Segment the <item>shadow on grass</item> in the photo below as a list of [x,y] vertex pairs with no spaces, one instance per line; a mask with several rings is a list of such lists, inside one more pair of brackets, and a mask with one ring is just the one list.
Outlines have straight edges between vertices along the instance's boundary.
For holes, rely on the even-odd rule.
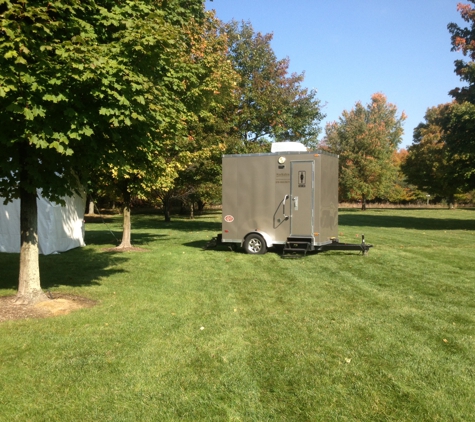
[[354,226],[404,228],[408,229],[431,230],[475,230],[475,219],[470,220],[458,219],[443,219],[434,215],[434,218],[406,216],[383,215],[365,214],[361,211],[353,213],[348,213],[339,216],[339,226]]
[[[74,287],[85,286],[100,285],[100,280],[113,274],[124,272],[120,267],[122,263],[129,259],[126,255],[101,253],[92,249],[84,248],[77,248],[67,252],[53,255],[39,255],[41,284],[42,288],[49,288],[61,286],[69,286]],[[12,289],[16,290],[18,286],[19,266],[19,253],[0,253],[0,268],[2,268],[2,274],[0,278],[0,289]]]
[[201,240],[183,243],[183,245],[189,247],[197,249],[201,249],[204,251],[220,251],[227,252],[225,251],[241,252],[242,248],[232,244],[221,244],[219,245],[206,247],[206,246],[209,242],[209,238],[208,240],[204,239],[205,240]]
[[138,217],[136,221],[132,223],[134,228],[140,229],[151,228],[155,228],[160,229],[169,228],[174,230],[190,232],[191,231],[213,231],[217,234],[221,232],[221,220],[217,221],[216,215],[205,214],[205,215],[198,216],[192,219],[182,216],[172,216],[171,221],[167,222],[162,219],[150,217],[146,218],[145,216],[136,216]]
[[[122,232],[115,230],[113,231],[86,231],[86,235],[85,240],[87,245],[100,245],[112,247],[118,246],[121,242],[122,236]],[[145,233],[137,233],[132,230],[131,237],[131,242],[133,246],[145,246],[156,241],[167,237],[166,235],[155,234]]]

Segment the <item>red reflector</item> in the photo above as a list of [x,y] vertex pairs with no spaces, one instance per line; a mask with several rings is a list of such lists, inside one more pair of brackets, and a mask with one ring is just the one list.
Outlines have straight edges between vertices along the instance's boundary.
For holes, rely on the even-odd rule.
[[225,229],[225,233],[228,233],[230,231],[226,230]]

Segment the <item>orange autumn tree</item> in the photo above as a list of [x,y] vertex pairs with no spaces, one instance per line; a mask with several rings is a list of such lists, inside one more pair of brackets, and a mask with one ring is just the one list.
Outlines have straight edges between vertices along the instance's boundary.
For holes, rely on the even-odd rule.
[[[466,101],[473,104],[475,103],[475,69],[474,65],[475,59],[475,36],[474,32],[475,26],[475,8],[468,4],[458,3],[457,9],[460,13],[463,20],[468,23],[471,27],[462,27],[455,23],[448,23],[448,29],[451,34],[452,51],[458,51],[471,60],[467,61],[461,59],[455,60],[455,73],[460,77],[461,81],[466,82],[468,85],[461,88],[455,88],[449,93],[454,97],[458,103],[462,103]],[[469,0],[471,3],[475,4],[475,0]]]
[[366,210],[366,201],[378,197],[386,199],[394,184],[394,180],[397,175],[397,166],[393,159],[393,155],[401,141],[403,130],[402,126],[406,117],[404,113],[397,115],[397,108],[394,104],[388,103],[385,95],[381,93],[374,93],[371,98],[371,102],[365,106],[359,101],[351,111],[344,111],[338,122],[327,123],[326,130],[326,136],[322,145],[328,150],[340,156],[339,165],[339,181],[340,199],[345,200],[361,200],[362,210]]

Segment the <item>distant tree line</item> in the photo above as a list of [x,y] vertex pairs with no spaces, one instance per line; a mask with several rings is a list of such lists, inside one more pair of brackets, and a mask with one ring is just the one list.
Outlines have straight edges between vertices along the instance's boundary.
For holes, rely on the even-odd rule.
[[452,51],[461,51],[468,60],[455,60],[455,72],[466,85],[460,88],[455,88],[449,92],[453,98],[452,102],[431,107],[426,112],[424,121],[415,128],[413,143],[408,149],[408,154],[402,165],[402,169],[409,183],[433,196],[445,198],[450,205],[454,205],[458,200],[474,200],[475,180],[475,16],[474,0],[469,0],[472,5],[459,3],[457,8],[468,27],[461,27],[457,24],[453,23],[448,24],[448,29],[451,35]]
[[403,170],[408,180],[419,188],[433,195],[445,197],[451,205],[465,196],[474,197],[473,192],[475,188],[475,40],[475,15],[474,0],[469,0],[472,5],[459,3],[457,8],[468,27],[463,28],[453,22],[448,25],[448,29],[451,35],[452,51],[460,51],[469,60],[455,60],[455,72],[466,85],[460,88],[453,89],[450,94],[453,98],[453,102],[432,107],[427,110],[424,121],[414,131],[414,141],[408,150],[408,156],[403,166]]
[[[401,141],[404,113],[397,117],[395,105],[387,103],[383,94],[374,94],[370,103],[365,107],[359,101],[351,111],[344,111],[338,121],[327,125],[325,136],[319,146],[340,155],[340,201],[360,201],[364,210],[368,200],[404,204],[424,201],[428,198],[438,201],[445,201],[450,207],[459,202],[474,202],[475,198],[475,7],[469,4],[459,4],[457,8],[469,26],[464,28],[452,22],[448,25],[453,51],[461,51],[469,60],[455,60],[455,72],[467,85],[449,92],[454,99],[451,103],[431,107],[427,110],[424,121],[414,129],[412,145],[407,150],[397,148]],[[475,0],[468,0],[474,5]]]

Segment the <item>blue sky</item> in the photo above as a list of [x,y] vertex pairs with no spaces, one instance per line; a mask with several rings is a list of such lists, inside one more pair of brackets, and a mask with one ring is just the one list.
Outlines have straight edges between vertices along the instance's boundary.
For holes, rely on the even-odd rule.
[[448,93],[452,88],[463,85],[455,74],[453,61],[463,57],[461,53],[451,52],[450,36],[446,25],[451,22],[464,23],[456,9],[459,0],[241,0],[206,0],[207,9],[215,9],[217,17],[226,23],[232,19],[250,21],[255,31],[274,34],[272,46],[277,58],[290,58],[290,72],[305,73],[304,86],[318,89],[318,97],[325,106],[323,110],[327,116],[322,124],[339,119],[343,110],[350,110],[358,100],[367,105],[374,92],[383,92],[391,103],[395,104],[400,112],[405,111],[408,117],[404,125],[405,133],[400,148],[412,144],[413,129],[422,121],[428,107],[451,101]]

